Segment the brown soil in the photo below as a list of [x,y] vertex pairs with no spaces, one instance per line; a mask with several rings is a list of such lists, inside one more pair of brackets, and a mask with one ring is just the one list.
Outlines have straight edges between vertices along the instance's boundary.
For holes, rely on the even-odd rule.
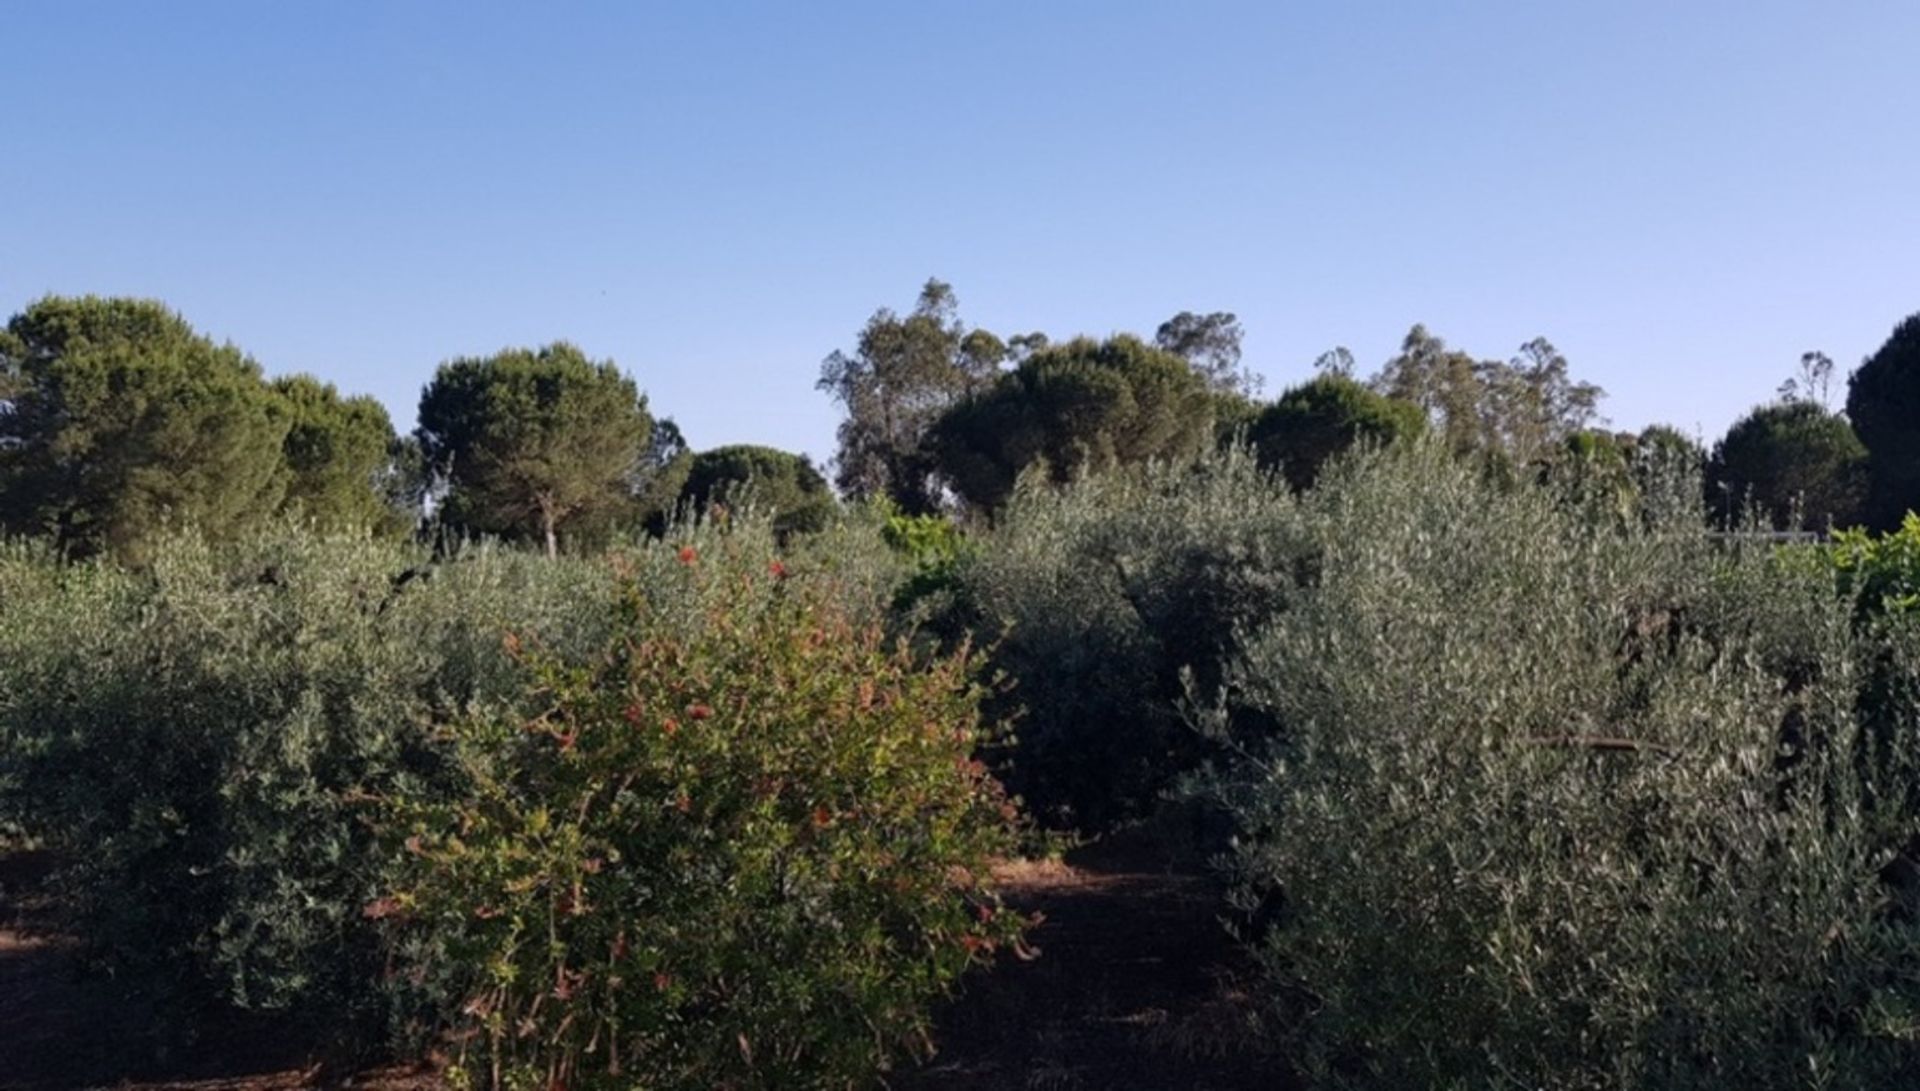
[[1283,1059],[1262,1048],[1250,997],[1240,988],[1249,968],[1220,921],[1221,892],[1206,875],[1180,865],[1144,834],[1114,837],[1051,863],[1011,865],[1000,873],[1003,895],[1015,908],[1045,917],[1029,937],[1041,955],[1030,962],[1008,957],[974,981],[940,1014],[935,1036],[939,1051],[927,1065],[889,1081],[899,1091],[1271,1091],[1296,1086]]
[[[1090,846],[1057,861],[1008,865],[999,872],[1005,898],[1019,911],[1045,915],[1030,937],[1041,954],[1028,962],[1009,956],[975,979],[938,1016],[935,1057],[921,1067],[892,1074],[887,1083],[898,1091],[1148,1091],[1234,1091],[1291,1087],[1283,1062],[1261,1052],[1248,1028],[1248,1002],[1235,983],[1246,973],[1218,920],[1219,893],[1204,876],[1174,866],[1145,836]],[[190,1047],[164,1052],[150,1029],[157,1023],[154,1002],[123,983],[82,974],[72,940],[61,935],[34,891],[49,862],[34,853],[0,853],[0,1090],[41,1091],[110,1087],[138,1091],[271,1091],[320,1086],[360,1087],[383,1091],[430,1091],[438,1085],[429,1073],[403,1067],[347,1074],[316,1063],[300,1028],[241,1020],[210,1028]]]

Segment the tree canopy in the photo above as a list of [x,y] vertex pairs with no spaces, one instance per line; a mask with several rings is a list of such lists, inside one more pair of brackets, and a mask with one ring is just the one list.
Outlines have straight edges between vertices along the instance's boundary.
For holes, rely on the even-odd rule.
[[1714,448],[1708,463],[1709,497],[1724,519],[1731,521],[1747,515],[1756,517],[1777,529],[1795,528],[1817,530],[1858,520],[1866,497],[1866,449],[1847,422],[1811,400],[1762,405],[1735,423]]
[[1154,339],[1155,346],[1185,360],[1217,391],[1249,398],[1257,394],[1261,384],[1258,376],[1241,366],[1243,331],[1236,315],[1227,311],[1204,314],[1183,311],[1158,326]]
[[1021,472],[1037,466],[1054,481],[1066,481],[1081,473],[1158,458],[1190,457],[1213,439],[1213,400],[1207,383],[1183,359],[1127,334],[1100,341],[1083,338],[1038,350],[986,390],[954,406],[934,425],[931,445],[937,468],[958,494],[972,506],[991,509],[1006,500]]
[[11,533],[42,533],[76,555],[107,551],[135,558],[153,534],[169,524],[197,525],[213,536],[229,534],[276,511],[288,485],[281,451],[289,426],[254,361],[230,345],[217,345],[157,301],[86,296],[44,298],[12,318],[0,340],[0,374],[6,374],[8,410],[0,415],[0,527]]
[[1260,411],[1247,433],[1263,464],[1280,469],[1296,490],[1310,488],[1328,459],[1360,442],[1385,444],[1424,433],[1426,418],[1415,404],[1387,397],[1338,372],[1327,372],[1284,393],[1275,403]]
[[550,556],[571,528],[590,524],[634,503],[636,480],[649,449],[653,423],[637,385],[610,361],[592,361],[572,343],[556,342],[538,349],[508,349],[487,358],[458,358],[442,365],[422,395],[417,433],[427,465],[444,494],[442,512],[448,524],[468,530],[542,542]]
[[950,405],[992,384],[1009,352],[1005,342],[983,330],[969,330],[957,317],[957,299],[949,284],[931,278],[925,285],[913,310],[903,317],[884,307],[870,318],[851,353],[836,351],[824,360],[817,386],[839,401],[847,413],[838,429],[838,449],[833,467],[840,490],[856,498],[887,496],[909,512],[922,513],[937,509],[940,491],[925,440],[928,431]]
[[682,501],[697,510],[749,495],[756,505],[771,513],[776,531],[782,534],[822,530],[833,513],[836,501],[828,482],[807,457],[765,446],[732,445],[704,451],[692,457],[681,493]]
[[1920,507],[1920,312],[1900,321],[1884,344],[1850,377],[1846,407],[1848,418],[1871,457],[1868,518],[1883,530],[1897,526],[1905,513]]
[[394,527],[402,515],[390,498],[389,478],[400,472],[395,460],[406,457],[396,450],[397,440],[388,412],[377,400],[367,396],[342,397],[333,385],[304,374],[276,379],[272,384],[277,409],[288,423],[282,452],[288,472],[283,508],[324,528],[360,527],[365,528]]
[[1418,324],[1405,337],[1400,353],[1390,360],[1370,384],[1381,393],[1419,406],[1451,449],[1461,453],[1476,451],[1497,453],[1518,466],[1552,455],[1570,437],[1598,420],[1598,404],[1605,392],[1596,385],[1572,380],[1567,360],[1544,337],[1528,341],[1509,361],[1479,360],[1453,348]]

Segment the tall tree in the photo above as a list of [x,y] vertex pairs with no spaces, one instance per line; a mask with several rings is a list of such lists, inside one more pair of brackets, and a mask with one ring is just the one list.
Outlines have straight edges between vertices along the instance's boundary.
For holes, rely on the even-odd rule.
[[1845,412],[1871,456],[1869,520],[1882,530],[1896,527],[1905,513],[1920,507],[1920,312],[1900,321],[1885,343],[1854,372],[1850,380]]
[[1724,520],[1731,522],[1750,514],[1777,528],[1823,529],[1832,525],[1847,525],[1858,519],[1867,495],[1866,450],[1847,421],[1811,401],[1797,401],[1761,406],[1736,422],[1714,448],[1708,463],[1709,498]]
[[486,358],[460,358],[442,365],[422,396],[417,433],[428,465],[445,492],[442,511],[451,526],[540,542],[551,557],[570,527],[605,519],[610,510],[632,505],[635,478],[649,447],[653,425],[644,398],[633,381],[609,361],[593,361],[571,343],[556,342],[536,350],[511,349]]
[[1241,366],[1243,331],[1236,315],[1227,311],[1204,314],[1183,311],[1158,326],[1154,339],[1155,346],[1186,361],[1217,391],[1251,397],[1257,394],[1261,385],[1260,378]]
[[1323,465],[1332,457],[1360,443],[1383,445],[1422,434],[1427,420],[1416,405],[1384,396],[1337,372],[1328,372],[1289,390],[1257,416],[1248,434],[1263,464],[1280,469],[1296,489],[1305,490],[1313,485]]
[[1545,337],[1528,341],[1509,361],[1481,360],[1447,346],[1443,340],[1416,324],[1403,341],[1401,352],[1389,361],[1371,383],[1378,392],[1420,406],[1454,452],[1492,452],[1518,465],[1557,456],[1568,438],[1590,427],[1598,418],[1598,404],[1605,392],[1596,385],[1572,380],[1567,361]]
[[924,286],[914,309],[904,318],[883,307],[867,322],[852,353],[834,352],[823,363],[817,386],[840,402],[846,414],[838,430],[838,451],[834,460],[835,480],[843,492],[855,497],[888,496],[909,512],[926,513],[939,507],[940,492],[924,442],[928,429],[950,405],[992,383],[1009,353],[1005,344],[986,331],[968,329],[957,317],[957,300],[950,285],[932,278]]
[[1808,400],[1825,407],[1829,406],[1834,368],[1834,361],[1822,351],[1808,351],[1801,355],[1797,372],[1782,383],[1777,394],[1782,401]]
[[1370,384],[1380,394],[1418,406],[1453,451],[1464,452],[1478,447],[1481,439],[1480,386],[1476,362],[1470,355],[1449,348],[1443,340],[1416,323],[1403,340],[1400,352],[1386,363]]
[[216,345],[158,301],[91,297],[42,299],[12,318],[0,340],[0,369],[10,389],[7,411],[0,414],[0,526],[11,533],[50,534],[59,545],[80,555],[105,551],[136,558],[154,533],[169,524],[193,525],[212,535],[226,535],[269,515],[280,505],[286,482],[281,450],[288,426],[254,361],[230,345]]
[[306,374],[277,378],[272,384],[279,410],[289,424],[282,451],[289,474],[283,508],[324,528],[392,529],[397,514],[384,490],[394,469],[396,437],[388,412],[377,400],[367,396],[342,397],[334,386]]
[[988,510],[1005,501],[1022,471],[1038,464],[1053,481],[1066,481],[1081,473],[1150,459],[1189,457],[1212,442],[1214,402],[1211,389],[1183,359],[1124,334],[1102,342],[1082,338],[1037,351],[987,390],[954,406],[934,425],[930,444],[939,472],[968,503]]
[[776,531],[782,535],[821,530],[832,515],[836,501],[829,485],[810,460],[804,456],[764,446],[730,445],[705,451],[693,456],[681,495],[684,502],[697,511],[716,503],[749,498],[772,516]]

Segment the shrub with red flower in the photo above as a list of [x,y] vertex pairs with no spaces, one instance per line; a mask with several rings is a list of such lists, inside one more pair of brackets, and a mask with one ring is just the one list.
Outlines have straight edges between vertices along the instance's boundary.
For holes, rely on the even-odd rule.
[[[927,660],[849,616],[841,584],[800,574],[773,581],[748,578],[760,564],[723,534],[695,567],[689,545],[663,568],[638,561],[619,589],[619,629],[599,656],[564,658],[527,643],[531,703],[571,749],[533,745],[503,716],[460,725],[455,752],[479,789],[470,800],[409,809],[397,834],[415,838],[408,883],[393,893],[395,949],[453,959],[459,1010],[449,1037],[464,1053],[450,1074],[501,1073],[504,1083],[577,1087],[843,1087],[868,1084],[893,1055],[924,1046],[929,1007],[968,966],[1018,939],[1020,915],[998,911],[981,877],[1016,844],[1013,814],[997,783],[972,769],[980,696],[970,652]],[[704,727],[692,732],[653,711],[667,708]]]

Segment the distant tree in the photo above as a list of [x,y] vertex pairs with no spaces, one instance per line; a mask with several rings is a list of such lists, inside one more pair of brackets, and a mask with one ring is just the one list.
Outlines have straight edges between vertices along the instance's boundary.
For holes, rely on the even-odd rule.
[[1296,489],[1305,490],[1313,485],[1323,465],[1332,457],[1360,442],[1383,445],[1423,434],[1427,421],[1418,406],[1383,395],[1346,376],[1328,372],[1289,390],[1259,414],[1248,433],[1262,463],[1279,469]]
[[1213,401],[1207,383],[1182,359],[1125,334],[1102,342],[1084,338],[1038,350],[987,390],[952,407],[933,427],[930,444],[937,468],[960,496],[976,507],[990,509],[1005,501],[1022,471],[1037,465],[1054,481],[1066,481],[1083,472],[1154,459],[1190,457],[1213,440]]
[[1153,340],[1157,347],[1183,359],[1206,379],[1214,390],[1250,397],[1258,393],[1261,383],[1259,377],[1241,367],[1243,331],[1236,316],[1228,312],[1214,312],[1204,315],[1183,311],[1159,326]]
[[842,405],[846,414],[838,430],[838,449],[834,462],[836,480],[842,491],[856,498],[887,496],[911,513],[931,512],[940,506],[940,491],[924,441],[929,428],[951,404],[992,384],[1009,352],[1006,345],[990,334],[965,327],[957,316],[957,300],[950,285],[930,278],[922,290],[914,310],[904,317],[884,308],[872,315],[851,354],[836,351],[825,359],[817,385]]
[[837,501],[827,481],[807,457],[764,446],[734,445],[707,450],[692,457],[681,497],[695,511],[750,495],[753,501],[771,514],[777,533],[784,534],[822,530],[832,515]]
[[282,508],[324,528],[393,529],[396,513],[383,486],[394,471],[396,437],[388,413],[378,401],[368,396],[342,397],[334,386],[306,374],[276,379],[271,385],[288,426],[282,452],[289,474]]
[[1847,416],[1871,455],[1868,518],[1879,530],[1897,528],[1904,513],[1920,507],[1920,312],[1900,321],[1884,344],[1851,375],[1846,404]]
[[1703,467],[1708,455],[1700,443],[1677,428],[1670,425],[1655,424],[1645,428],[1636,436],[1632,451],[1634,458],[1643,460],[1654,457],[1669,458],[1692,464],[1696,468]]
[[6,411],[0,413],[0,527],[11,533],[50,535],[61,547],[82,555],[105,551],[136,558],[154,533],[169,524],[192,525],[213,536],[227,535],[272,514],[280,505],[287,482],[281,450],[288,426],[256,363],[231,345],[215,345],[158,301],[92,297],[46,297],[12,318],[0,340],[0,372],[8,389]]
[[1263,409],[1262,403],[1247,395],[1230,391],[1212,390],[1211,397],[1216,445],[1224,447],[1243,438]]
[[389,447],[387,465],[378,478],[378,490],[390,514],[388,518],[397,532],[418,531],[426,520],[434,485],[418,437],[414,435],[395,436]]
[[1051,339],[1043,332],[1035,331],[1027,333],[1015,335],[1007,339],[1007,363],[1015,365],[1023,361],[1034,352],[1047,348]]
[[1353,354],[1345,346],[1336,346],[1317,357],[1313,365],[1316,374],[1327,374],[1349,378],[1353,376],[1356,364]]
[[1605,392],[1595,384],[1572,381],[1566,359],[1544,337],[1529,341],[1508,361],[1483,361],[1451,348],[1421,325],[1415,325],[1404,340],[1401,350],[1370,383],[1378,392],[1420,406],[1453,451],[1491,453],[1516,466],[1555,456],[1567,438],[1587,428],[1598,419],[1597,407]]
[[662,418],[655,423],[650,445],[633,488],[641,527],[652,536],[663,535],[675,517],[692,467],[694,456],[680,428],[671,418]]
[[1801,401],[1761,406],[1740,419],[1715,446],[1708,463],[1709,496],[1723,520],[1732,521],[1747,515],[1757,516],[1775,528],[1786,529],[1798,510],[1797,528],[1816,529],[1856,522],[1866,498],[1866,449],[1846,421],[1813,402]]
[[1811,401],[1824,407],[1829,407],[1834,363],[1824,352],[1810,351],[1802,354],[1797,373],[1783,382],[1777,390],[1780,401]]
[[551,557],[568,529],[606,523],[610,511],[631,508],[635,478],[650,447],[652,425],[644,395],[611,361],[594,362],[569,342],[556,342],[537,350],[511,349],[486,358],[460,358],[442,365],[422,395],[417,433],[425,459],[444,495],[441,511],[449,526],[540,542]]

